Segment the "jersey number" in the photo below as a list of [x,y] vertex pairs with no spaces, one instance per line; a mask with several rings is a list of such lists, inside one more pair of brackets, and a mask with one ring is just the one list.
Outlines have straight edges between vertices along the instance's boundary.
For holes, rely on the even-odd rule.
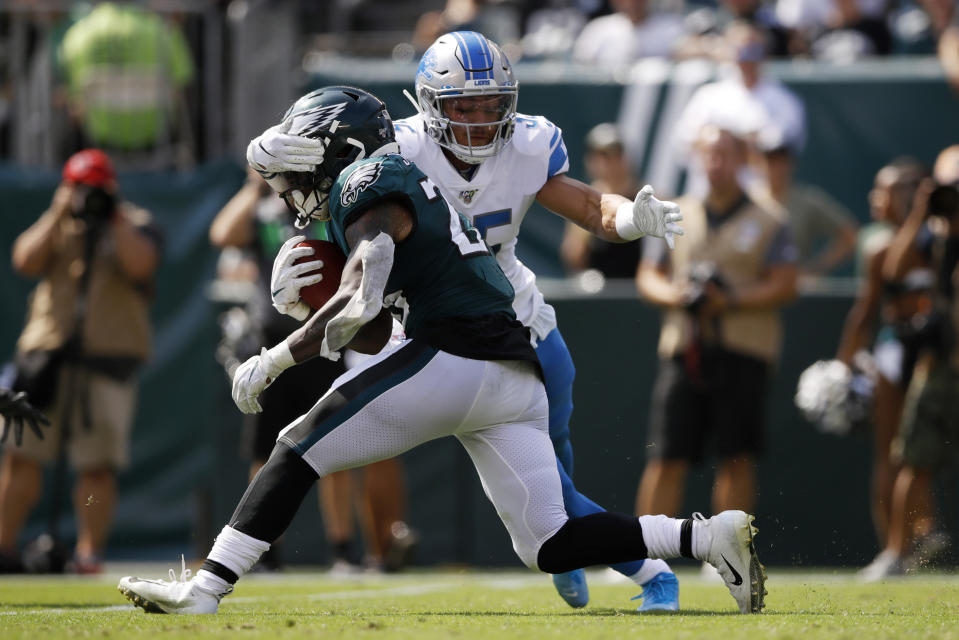
[[[472,257],[491,254],[479,231],[468,223],[465,217],[458,213],[447,201],[446,203],[450,216],[449,229],[451,238],[462,257]],[[430,202],[434,202],[442,197],[436,185],[428,178],[422,178],[419,183]]]
[[488,233],[489,229],[511,224],[512,213],[511,209],[500,210],[474,215],[472,223],[480,233],[484,240],[488,240]]

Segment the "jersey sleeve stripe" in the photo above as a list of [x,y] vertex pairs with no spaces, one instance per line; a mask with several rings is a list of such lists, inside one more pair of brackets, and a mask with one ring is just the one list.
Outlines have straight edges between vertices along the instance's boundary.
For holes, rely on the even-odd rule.
[[554,149],[561,134],[560,129],[557,127],[554,132],[553,136],[551,138],[549,146],[552,151]]
[[564,144],[560,141],[558,145],[553,150],[550,156],[547,174],[547,179],[551,178],[556,175],[568,171],[568,155]]

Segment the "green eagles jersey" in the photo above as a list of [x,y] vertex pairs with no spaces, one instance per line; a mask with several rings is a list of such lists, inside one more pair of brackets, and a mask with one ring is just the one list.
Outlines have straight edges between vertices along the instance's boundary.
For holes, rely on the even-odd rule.
[[403,310],[407,337],[423,339],[447,352],[479,359],[534,359],[527,330],[517,321],[512,307],[513,289],[476,229],[444,200],[434,184],[413,164],[398,155],[386,155],[359,160],[342,171],[331,190],[329,203],[331,236],[346,253],[350,252],[343,231],[356,217],[377,201],[394,200],[403,203],[414,215],[414,226],[410,235],[396,246],[393,266],[387,283],[385,304]]

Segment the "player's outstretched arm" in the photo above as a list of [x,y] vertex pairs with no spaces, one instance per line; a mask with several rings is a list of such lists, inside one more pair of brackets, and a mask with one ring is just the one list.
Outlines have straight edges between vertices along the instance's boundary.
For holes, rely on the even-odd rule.
[[616,207],[615,224],[618,235],[625,240],[631,240],[647,235],[664,238],[671,250],[675,247],[675,236],[684,234],[681,226],[682,216],[676,203],[669,201],[661,201],[655,198],[653,187],[646,184],[637,194],[633,203],[623,203]]
[[626,242],[648,235],[664,238],[670,247],[674,248],[674,236],[684,234],[680,225],[682,216],[676,203],[655,199],[652,186],[646,185],[632,202],[622,196],[600,192],[588,185],[565,175],[559,175],[547,181],[537,195],[537,201],[549,209],[589,231],[604,240],[612,242]]

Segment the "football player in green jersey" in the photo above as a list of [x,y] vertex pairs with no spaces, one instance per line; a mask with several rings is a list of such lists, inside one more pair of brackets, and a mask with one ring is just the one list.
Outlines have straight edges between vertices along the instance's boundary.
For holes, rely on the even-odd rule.
[[[693,557],[715,565],[744,614],[762,610],[765,574],[754,551],[752,515],[730,510],[709,518],[675,519],[660,515],[639,517],[603,512],[572,519],[567,515],[548,427],[548,406],[541,371],[526,328],[518,322],[512,308],[512,288],[476,230],[446,203],[423,173],[398,155],[386,106],[371,94],[353,87],[329,87],[308,94],[295,103],[282,123],[291,134],[323,141],[323,161],[308,171],[281,172],[267,165],[258,167],[302,220],[324,220],[347,257],[337,293],[286,340],[241,364],[234,375],[233,398],[246,414],[260,410],[256,397],[286,369],[317,355],[335,359],[343,347],[381,352],[339,378],[308,412],[283,429],[271,456],[247,490],[196,576],[165,581],[123,577],[117,588],[146,611],[173,613],[215,613],[221,600],[288,526],[316,477],[392,457],[429,440],[453,435],[469,453],[487,494],[511,536],[515,552],[527,566],[551,573],[642,558]],[[387,349],[391,321],[386,306],[404,307],[407,339]]]

